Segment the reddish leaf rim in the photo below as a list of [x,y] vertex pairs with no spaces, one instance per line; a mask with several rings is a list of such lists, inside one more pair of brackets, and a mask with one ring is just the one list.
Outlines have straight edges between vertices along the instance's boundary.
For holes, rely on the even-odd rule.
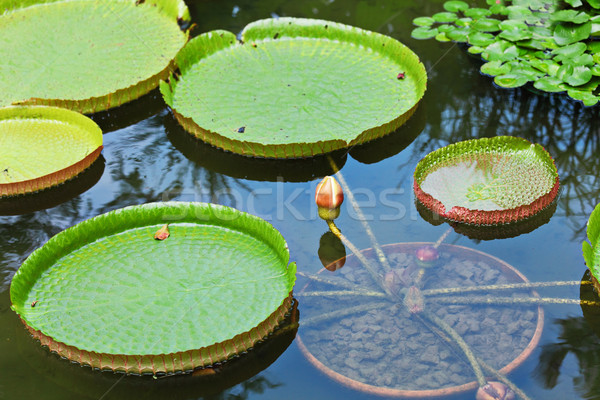
[[292,291],[284,300],[282,304],[265,320],[251,330],[239,334],[228,340],[198,349],[184,351],[166,354],[148,355],[130,355],[101,353],[83,350],[58,341],[29,326],[22,318],[21,320],[33,337],[38,340],[52,352],[71,361],[100,370],[110,370],[134,375],[161,374],[170,374],[182,372],[189,372],[199,368],[205,368],[225,361],[248,350],[261,341],[267,338],[272,331],[281,323],[292,306],[293,302]]
[[426,192],[420,186],[429,170],[424,171],[426,163],[464,149],[472,150],[479,147],[480,153],[485,152],[486,145],[494,141],[505,142],[509,144],[516,143],[531,145],[529,141],[520,138],[505,136],[497,136],[499,137],[468,140],[443,147],[427,155],[420,161],[415,169],[413,187],[417,200],[432,212],[446,219],[466,224],[479,225],[494,225],[514,223],[532,217],[551,205],[558,193],[560,186],[558,174],[554,161],[548,152],[539,144],[535,145],[551,164],[555,177],[555,181],[549,192],[528,204],[510,209],[488,211],[457,206],[452,207],[448,212],[442,203]]

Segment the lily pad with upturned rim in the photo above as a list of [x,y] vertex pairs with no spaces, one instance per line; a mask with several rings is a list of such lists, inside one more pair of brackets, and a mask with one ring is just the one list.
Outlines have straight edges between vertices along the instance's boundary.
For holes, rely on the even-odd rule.
[[559,181],[557,170],[551,157],[541,145],[533,144],[524,139],[506,136],[470,140],[449,145],[430,153],[419,162],[414,173],[414,189],[417,199],[428,209],[446,219],[463,223],[479,225],[493,225],[517,222],[535,215],[550,205],[558,193]]
[[[223,361],[246,350],[268,335],[284,317],[291,304],[296,267],[294,263],[289,264],[289,254],[284,238],[266,221],[231,208],[212,204],[168,202],[127,207],[92,218],[58,234],[28,257],[13,278],[10,289],[12,306],[34,336],[62,357],[97,368],[140,374],[172,373],[191,370]],[[154,233],[167,222],[171,236],[162,241],[154,240]]]
[[59,106],[87,113],[105,110],[117,106],[137,98],[157,87],[160,80],[166,78],[171,71],[174,57],[187,41],[187,34],[181,31],[177,21],[190,21],[189,12],[182,0],[149,0],[137,2],[133,0],[21,0],[0,3],[0,55],[4,61],[0,66],[0,106],[15,104],[39,104]]
[[0,109],[0,197],[10,196],[34,192],[62,183],[80,173],[91,165],[100,155],[102,148],[102,133],[99,127],[89,118],[73,111],[59,108],[42,106],[12,106]]
[[226,31],[212,31],[192,39],[175,58],[182,76],[171,76],[169,83],[161,83],[161,90],[166,102],[184,128],[204,141],[223,149],[249,156],[272,158],[297,158],[326,153],[381,137],[404,123],[425,92],[427,78],[424,66],[413,52],[394,38],[329,21],[293,18],[264,19],[250,24],[242,31],[240,44],[234,34]]

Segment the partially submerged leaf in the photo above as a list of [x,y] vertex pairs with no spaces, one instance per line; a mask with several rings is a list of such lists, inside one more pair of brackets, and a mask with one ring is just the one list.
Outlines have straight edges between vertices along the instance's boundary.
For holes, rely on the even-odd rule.
[[514,88],[522,86],[531,80],[524,74],[515,73],[511,72],[511,73],[504,75],[499,75],[494,78],[494,82],[499,86],[506,88]]
[[437,150],[427,155],[418,163],[414,175],[414,188],[417,199],[432,212],[453,221],[472,224],[498,224],[514,222],[537,214],[553,202],[558,192],[558,174],[552,158],[540,145],[534,145],[521,138],[500,136],[455,143]]

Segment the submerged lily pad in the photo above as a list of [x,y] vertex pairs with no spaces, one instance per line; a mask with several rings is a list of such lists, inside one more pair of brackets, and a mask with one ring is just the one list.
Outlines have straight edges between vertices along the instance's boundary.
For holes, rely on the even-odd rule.
[[[13,278],[10,291],[13,311],[17,312],[32,334],[51,350],[68,359],[97,368],[140,374],[188,371],[223,361],[246,350],[268,335],[282,321],[291,304],[296,265],[289,262],[289,254],[284,238],[266,221],[228,207],[201,203],[173,203],[148,204],[120,209],[92,218],[58,234],[28,257]],[[154,240],[154,233],[167,222],[170,236],[162,241]]]
[[424,66],[410,49],[390,37],[329,21],[291,18],[281,18],[256,21],[242,31],[240,44],[234,34],[226,31],[212,31],[192,39],[177,56],[176,62],[181,71],[181,77],[172,76],[169,83],[160,84],[166,102],[184,128],[206,142],[223,149],[249,156],[281,158],[307,157],[362,143],[387,134],[405,122],[424,94],[427,79]]
[[148,0],[144,1],[126,0],[72,0],[68,1],[46,0],[0,2],[0,55],[4,61],[0,65],[0,106],[15,104],[43,104],[59,106],[87,113],[105,110],[135,99],[157,87],[160,80],[166,78],[170,72],[172,61],[187,39],[187,35],[179,29],[178,21],[189,21],[189,13],[182,0]]
[[414,176],[414,189],[417,199],[428,209],[446,219],[463,223],[482,225],[492,225],[516,222],[535,215],[550,205],[558,193],[559,181],[557,170],[551,157],[541,146],[516,137],[499,136],[461,142],[444,147],[429,154],[417,164]]
[[99,127],[90,119],[76,112],[59,108],[43,106],[11,106],[0,109],[0,197],[29,193],[60,184],[80,173],[91,165],[98,157],[102,149],[102,133]]

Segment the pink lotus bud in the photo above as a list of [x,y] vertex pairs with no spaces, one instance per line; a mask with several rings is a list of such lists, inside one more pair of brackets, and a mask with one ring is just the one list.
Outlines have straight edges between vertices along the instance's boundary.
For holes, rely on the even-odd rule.
[[416,254],[418,264],[423,267],[428,267],[434,265],[439,258],[439,252],[435,247],[428,245],[418,248]]
[[168,224],[166,224],[162,227],[155,233],[154,238],[154,239],[159,240],[164,240],[170,236],[170,234],[168,228]]
[[515,392],[502,382],[492,381],[486,384],[478,389],[476,395],[476,400],[515,400]]
[[327,176],[316,186],[315,201],[318,207],[319,215],[322,218],[326,220],[334,220],[339,214],[339,208],[343,201],[344,197],[342,189],[338,182],[332,176]]

